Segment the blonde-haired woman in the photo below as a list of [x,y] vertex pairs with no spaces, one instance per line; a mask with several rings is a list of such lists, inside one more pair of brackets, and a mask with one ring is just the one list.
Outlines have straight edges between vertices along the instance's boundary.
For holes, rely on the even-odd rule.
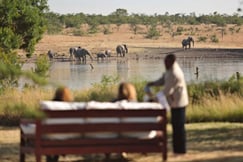
[[53,101],[64,101],[69,102],[73,101],[73,97],[71,92],[67,87],[63,86],[59,87],[58,87],[55,92],[54,99],[53,97]]
[[132,84],[127,82],[124,82],[120,83],[118,90],[118,94],[116,99],[113,100],[113,102],[123,100],[133,101],[137,101],[137,94],[135,86]]

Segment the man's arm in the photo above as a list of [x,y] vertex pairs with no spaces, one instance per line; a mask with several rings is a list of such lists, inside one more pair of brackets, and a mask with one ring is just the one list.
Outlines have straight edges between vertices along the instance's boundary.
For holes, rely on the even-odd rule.
[[164,75],[166,74],[163,74],[163,76],[157,80],[150,82],[146,83],[148,84],[146,85],[150,87],[151,86],[160,86],[164,85]]

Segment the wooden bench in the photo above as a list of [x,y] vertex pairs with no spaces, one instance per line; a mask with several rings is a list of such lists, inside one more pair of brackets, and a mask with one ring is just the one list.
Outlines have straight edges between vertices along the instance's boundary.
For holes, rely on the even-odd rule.
[[[24,162],[27,154],[34,154],[37,162],[41,162],[41,156],[46,155],[61,155],[76,154],[78,155],[96,153],[120,153],[124,152],[129,153],[161,153],[163,161],[166,161],[167,157],[167,141],[166,124],[167,122],[165,109],[152,109],[148,108],[138,109],[92,109],[64,110],[43,110],[46,115],[47,116],[43,119],[30,120],[22,119],[20,123],[21,136],[20,139],[20,161]],[[159,131],[161,135],[152,137],[138,135],[135,133],[148,134],[151,131]],[[34,127],[34,132],[26,132],[23,128],[23,126],[27,126]],[[53,119],[56,120],[69,119],[69,121],[61,122],[49,122]],[[159,120],[152,121],[149,119],[157,119],[159,116]],[[58,138],[59,135],[62,138]]]

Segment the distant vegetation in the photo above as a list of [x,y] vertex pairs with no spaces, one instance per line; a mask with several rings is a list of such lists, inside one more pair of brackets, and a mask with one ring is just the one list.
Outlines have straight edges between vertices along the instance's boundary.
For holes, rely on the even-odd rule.
[[[96,28],[97,30],[97,26],[102,25],[116,24],[118,28],[122,24],[130,24],[132,30],[136,33],[138,25],[144,25],[151,28],[155,26],[161,25],[167,27],[173,25],[181,25],[185,24],[189,25],[208,24],[214,24],[218,26],[222,27],[228,24],[242,25],[243,21],[242,17],[238,14],[230,15],[221,14],[214,12],[213,14],[196,16],[195,12],[190,14],[191,15],[179,14],[169,15],[169,13],[165,13],[164,15],[160,15],[156,14],[152,15],[138,14],[131,14],[129,15],[126,9],[117,9],[116,11],[106,16],[102,15],[94,15],[96,14],[91,15],[83,14],[82,12],[75,14],[69,14],[63,15],[51,12],[45,14],[48,21],[48,33],[53,34],[60,32],[64,28],[79,28],[83,24],[88,24],[94,33]],[[178,33],[184,29],[178,29]]]

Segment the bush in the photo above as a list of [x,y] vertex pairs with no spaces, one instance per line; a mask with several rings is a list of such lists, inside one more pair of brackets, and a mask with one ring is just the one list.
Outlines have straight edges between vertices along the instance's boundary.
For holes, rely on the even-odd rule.
[[80,29],[76,29],[74,30],[73,31],[73,35],[76,36],[84,36],[85,34],[86,33],[82,30]]
[[202,37],[198,37],[198,42],[206,42],[207,38],[207,37],[200,36]]
[[176,32],[181,33],[184,31],[184,28],[179,26],[179,28],[178,26]]
[[153,39],[158,39],[159,35],[160,37],[160,32],[157,30],[155,25],[152,25],[149,29],[148,34],[147,32],[146,38]]
[[111,34],[111,33],[108,27],[104,27],[103,32],[103,34],[108,35],[106,34]]
[[1,51],[0,52],[0,61],[1,59],[0,66],[0,91],[4,91],[6,88],[11,87],[11,88],[19,86],[18,85],[18,80],[21,75],[21,69],[22,65],[20,61],[18,60],[17,55],[17,54],[12,52],[10,53],[5,53]]
[[220,42],[219,41],[219,40],[216,35],[212,35],[210,38],[211,42],[216,43]]
[[90,34],[94,34],[98,32],[98,26],[95,24],[91,24],[93,25],[90,25],[88,32]]
[[47,72],[49,71],[50,65],[48,58],[46,55],[42,55],[38,57],[36,63],[36,67],[34,71],[34,72],[40,76],[45,77],[47,77]]

